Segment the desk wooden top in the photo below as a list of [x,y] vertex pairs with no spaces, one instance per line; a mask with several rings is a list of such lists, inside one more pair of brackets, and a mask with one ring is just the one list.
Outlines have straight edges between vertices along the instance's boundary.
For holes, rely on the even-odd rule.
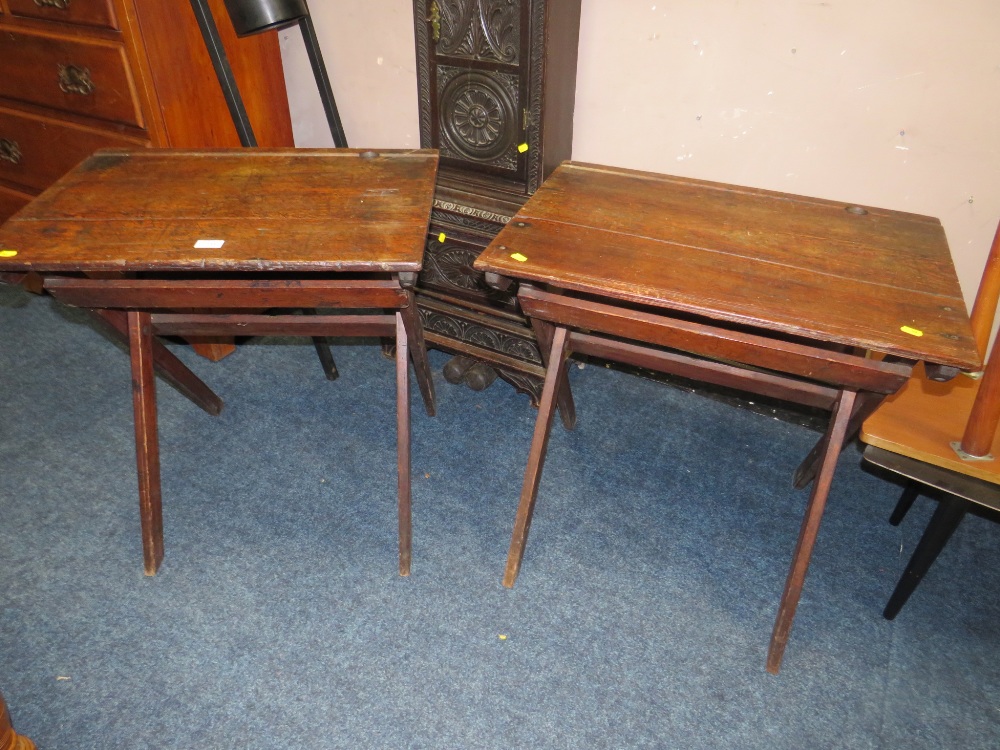
[[474,263],[477,269],[599,296],[675,310],[721,320],[968,369],[979,369],[980,361],[941,222],[930,217],[730,185],[566,161],[560,166]]
[[145,149],[133,151],[102,151],[88,158],[0,228],[0,271],[302,271],[418,271],[421,266],[438,162],[437,152],[425,150],[363,152],[358,150],[254,149],[182,151]]

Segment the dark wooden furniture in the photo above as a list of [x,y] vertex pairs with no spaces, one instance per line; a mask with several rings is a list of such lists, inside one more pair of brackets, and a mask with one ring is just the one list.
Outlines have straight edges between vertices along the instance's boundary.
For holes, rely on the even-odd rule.
[[[543,346],[548,367],[503,583],[512,587],[519,571],[542,469],[555,403],[565,388],[566,358],[572,351],[830,410],[833,415],[827,432],[797,472],[798,485],[815,479],[777,616],[767,662],[768,671],[778,672],[841,447],[885,396],[903,385],[916,358],[955,368],[977,368],[979,362],[942,226],[937,219],[728,185],[569,162],[559,167],[474,264],[499,285],[523,279],[517,295]],[[904,361],[880,361],[864,357],[864,350],[882,351]]]
[[[0,0],[0,171],[0,223],[96,149],[110,147],[237,147],[240,141],[190,3],[185,0]],[[293,146],[292,132],[276,32],[240,39],[234,31],[222,0],[209,0],[220,36],[260,146]],[[215,360],[233,350],[230,342],[195,342],[199,352]]]
[[[381,336],[394,338],[396,346],[400,574],[408,575],[410,563],[410,484],[408,355],[412,359],[427,412],[434,414],[434,394],[413,287],[422,262],[423,240],[429,218],[438,155],[429,151],[275,150],[103,151],[86,160],[0,229],[0,274],[13,281],[27,271],[42,275],[46,291],[69,304],[93,310],[96,318],[130,347],[145,571],[154,575],[163,557],[162,523],[154,368],[206,411],[218,414],[222,401],[156,339],[156,335],[226,335]],[[288,311],[319,308],[325,313],[302,317]]]
[[[996,433],[1000,417],[1000,352],[995,341],[984,372],[975,377],[961,376],[945,383],[931,381],[919,363],[909,381],[864,422],[859,436],[867,445],[863,458],[908,480],[890,520],[891,524],[898,525],[918,495],[937,489],[942,494],[937,508],[889,600],[883,614],[888,619],[894,619],[936,559],[968,510],[978,506],[1000,512],[1000,440]],[[970,318],[977,346],[984,355],[987,350],[1000,295],[1000,230],[998,226]]]
[[445,366],[445,376],[452,382],[464,381],[478,390],[490,384],[496,373],[537,402],[544,372],[534,335],[521,314],[513,296],[487,287],[472,262],[546,177],[571,151],[580,9],[580,0],[414,0],[414,9],[421,146],[440,149],[441,163],[423,269],[419,279],[418,302],[430,345],[462,356]]
[[2,693],[0,693],[0,750],[35,750],[35,745],[27,738],[17,734],[14,730]]

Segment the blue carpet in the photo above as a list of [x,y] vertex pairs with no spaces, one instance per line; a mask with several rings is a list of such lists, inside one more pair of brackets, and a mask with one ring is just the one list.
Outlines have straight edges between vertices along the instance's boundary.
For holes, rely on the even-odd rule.
[[[0,286],[0,683],[17,727],[45,750],[212,748],[995,748],[1000,745],[999,526],[976,516],[967,519],[909,604],[893,624],[881,619],[882,608],[933,506],[922,498],[899,529],[886,524],[898,488],[862,470],[856,448],[844,452],[780,677],[764,672],[767,644],[806,496],[790,488],[790,473],[817,437],[815,432],[599,366],[571,369],[580,418],[574,433],[555,426],[521,577],[512,591],[500,582],[535,412],[504,382],[480,394],[438,381],[439,417],[427,418],[414,391],[414,536],[412,577],[397,576],[393,366],[374,345],[336,346],[340,381],[327,383],[309,342],[256,340],[216,364],[176,351],[227,402],[221,417],[210,417],[159,382],[166,558],[155,579],[142,574],[127,358],[74,310]],[[447,357],[431,353],[437,374]]]

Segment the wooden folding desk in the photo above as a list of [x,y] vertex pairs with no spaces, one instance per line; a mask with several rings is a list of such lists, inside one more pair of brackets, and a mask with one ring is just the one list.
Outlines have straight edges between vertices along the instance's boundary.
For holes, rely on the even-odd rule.
[[[42,278],[45,289],[63,302],[89,309],[110,332],[128,343],[130,351],[145,572],[154,575],[163,558],[162,519],[154,369],[210,414],[219,414],[223,402],[154,336],[264,335],[393,337],[396,345],[399,549],[399,573],[408,575],[411,555],[410,486],[409,355],[428,414],[434,414],[434,392],[413,291],[429,220],[438,159],[434,151],[280,150],[100,151],[61,179],[0,229],[0,280],[11,282]],[[315,311],[333,309],[337,314],[295,315],[296,310]]]
[[[828,430],[795,474],[797,487],[814,481],[776,619],[767,662],[768,671],[778,672],[841,448],[884,397],[907,380],[914,360],[926,360],[941,379],[980,365],[942,225],[934,218],[728,185],[578,163],[562,164],[474,263],[501,289],[520,279],[519,302],[531,321],[546,357],[547,371],[503,582],[512,587],[520,567],[556,406],[569,427],[575,420],[566,382],[565,359],[572,351],[830,410],[832,415]],[[865,357],[868,350],[891,355],[884,360]]]

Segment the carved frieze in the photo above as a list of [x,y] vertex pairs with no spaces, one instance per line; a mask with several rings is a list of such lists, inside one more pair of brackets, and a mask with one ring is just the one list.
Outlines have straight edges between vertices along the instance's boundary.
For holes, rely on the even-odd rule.
[[442,55],[515,65],[519,63],[520,37],[520,3],[515,0],[436,0],[439,28],[436,52]]
[[439,334],[455,340],[463,342],[541,366],[542,362],[537,347],[530,333],[526,330],[524,336],[518,336],[502,329],[485,326],[472,321],[448,315],[442,312],[421,307],[420,312],[425,330]]
[[496,224],[508,224],[512,217],[456,203],[435,198],[433,206],[441,211],[432,211],[432,220],[460,224],[495,234],[499,233],[500,227]]
[[[543,3],[535,3],[532,8],[531,24],[534,36],[531,45],[530,80],[526,108],[527,112],[525,125],[530,154],[537,155],[541,153],[541,131],[542,113],[544,73],[545,35],[545,9]],[[541,159],[536,157],[527,159],[527,191],[530,196],[540,187],[543,180]]]

